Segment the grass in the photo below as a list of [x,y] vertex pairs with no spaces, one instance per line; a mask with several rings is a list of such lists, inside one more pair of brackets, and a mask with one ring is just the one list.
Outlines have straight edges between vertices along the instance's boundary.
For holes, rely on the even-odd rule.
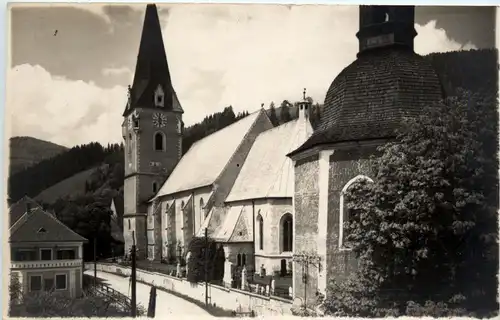
[[80,172],[68,178],[63,180],[44,190],[34,198],[39,201],[46,203],[54,203],[57,199],[66,197],[67,196],[74,196],[81,195],[85,193],[85,183],[96,169],[97,168],[93,168]]

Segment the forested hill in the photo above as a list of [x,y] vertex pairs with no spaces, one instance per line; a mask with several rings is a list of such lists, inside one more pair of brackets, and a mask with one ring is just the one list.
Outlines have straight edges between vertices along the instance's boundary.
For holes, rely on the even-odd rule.
[[[40,201],[51,203],[61,197],[86,194],[90,194],[100,188],[119,190],[123,185],[123,179],[117,181],[118,171],[123,169],[123,145],[113,144],[106,147],[95,142],[78,146],[57,154],[51,158],[45,159],[34,165],[18,172],[10,171],[8,192],[11,201],[16,201],[25,195],[36,198]],[[208,135],[233,123],[248,115],[247,111],[236,114],[230,105],[219,112],[205,117],[201,122],[185,128],[183,140],[183,151],[186,152],[192,144]],[[286,122],[296,117],[296,109],[292,103],[284,101],[278,109],[271,103],[268,114],[275,125]]]
[[19,136],[17,137],[13,137],[9,139],[10,145],[9,166],[10,172],[15,173],[23,170],[38,163],[43,160],[51,158],[68,150],[66,147],[42,140],[26,136]]

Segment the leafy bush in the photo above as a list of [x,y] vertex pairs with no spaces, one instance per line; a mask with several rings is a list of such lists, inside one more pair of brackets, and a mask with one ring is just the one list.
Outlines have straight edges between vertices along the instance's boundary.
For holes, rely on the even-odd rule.
[[188,251],[190,252],[190,256],[187,262],[188,269],[187,280],[194,283],[206,280],[205,279],[205,249],[208,249],[207,265],[208,281],[220,281],[223,279],[224,271],[224,260],[225,262],[224,252],[222,246],[218,246],[216,242],[212,239],[208,239],[208,243],[206,243],[204,238],[194,237],[189,244]]
[[360,180],[349,188],[344,197],[349,216],[345,226],[346,241],[357,258],[359,269],[344,281],[332,282],[329,288],[330,298],[325,304],[330,314],[369,317],[374,316],[425,315],[436,316],[486,314],[492,310],[498,310],[497,293],[498,246],[497,242],[498,176],[497,152],[498,144],[498,127],[497,100],[495,96],[484,97],[459,90],[459,95],[424,109],[420,117],[407,120],[396,140],[379,147],[380,156],[371,159],[374,170],[373,182]]

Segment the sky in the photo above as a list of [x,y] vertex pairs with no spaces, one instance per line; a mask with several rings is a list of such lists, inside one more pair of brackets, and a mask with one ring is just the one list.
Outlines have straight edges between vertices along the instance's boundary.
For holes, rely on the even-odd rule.
[[[182,118],[187,126],[199,122],[207,115],[232,105],[235,111],[257,111],[262,102],[267,106],[272,100],[278,105],[284,99],[295,101],[301,98],[303,89],[316,101],[322,103],[329,86],[339,72],[357,58],[358,6],[312,5],[238,5],[158,4],[166,52],[174,88],[185,112]],[[127,86],[132,82],[145,8],[145,4],[133,5],[78,4],[66,5],[18,5],[10,5],[10,67],[7,72],[6,119],[10,119],[11,136],[31,136],[69,147],[94,141],[104,144],[122,141],[121,132],[122,115],[127,97]],[[415,51],[420,54],[467,49],[494,47],[494,7],[417,7]]]

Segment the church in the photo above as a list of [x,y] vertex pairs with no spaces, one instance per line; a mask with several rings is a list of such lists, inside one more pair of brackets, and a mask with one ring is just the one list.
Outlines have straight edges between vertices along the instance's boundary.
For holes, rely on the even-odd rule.
[[323,114],[318,128],[313,131],[309,119],[310,104],[305,98],[299,106],[299,118],[274,128],[263,108],[242,119],[198,141],[182,157],[183,110],[172,85],[156,7],[148,4],[146,13],[133,84],[130,89],[122,129],[125,146],[124,227],[125,251],[134,243],[138,244],[138,259],[164,260],[176,255],[179,247],[185,257],[189,240],[206,232],[223,246],[227,267],[245,265],[251,273],[271,272],[293,273],[293,297],[313,305],[317,293],[325,293],[330,279],[342,279],[356,267],[356,260],[350,249],[344,245],[343,223],[349,218],[343,198],[344,192],[358,179],[372,180],[374,169],[369,166],[369,157],[375,154],[378,146],[394,138],[394,133],[404,118],[417,115],[422,108],[452,93],[458,87],[474,91],[479,87],[497,85],[495,70],[484,69],[476,63],[474,73],[480,72],[483,76],[480,83],[468,76],[464,69],[483,59],[496,62],[496,54],[489,51],[439,53],[423,57],[414,52],[415,26],[415,6],[359,6],[358,53],[356,59],[334,78],[326,94]]
[[177,98],[170,76],[156,5],[147,5],[133,84],[129,89],[128,103],[123,114],[122,134],[125,142],[124,221],[125,253],[135,240],[138,250],[138,258],[167,262],[176,256],[179,249],[186,258],[188,244],[195,235],[203,237],[206,228],[209,236],[223,246],[227,264],[240,267],[245,266],[249,272],[279,272],[283,274],[291,274],[293,243],[293,195],[294,175],[293,162],[287,155],[307,141],[313,132],[309,117],[311,105],[304,95],[298,106],[299,118],[274,128],[264,108],[260,109],[240,120],[194,143],[182,157],[183,109]]

